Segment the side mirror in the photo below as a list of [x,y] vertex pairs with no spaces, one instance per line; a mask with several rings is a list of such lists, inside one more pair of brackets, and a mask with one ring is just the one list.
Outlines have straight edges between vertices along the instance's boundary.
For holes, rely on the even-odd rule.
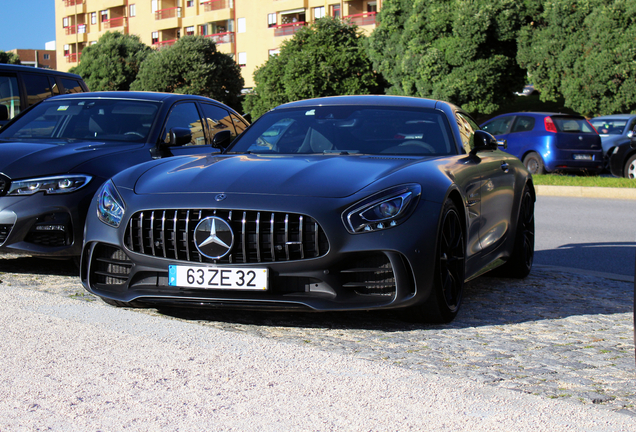
[[212,147],[225,150],[224,149],[231,143],[232,139],[232,133],[228,130],[224,130],[216,133],[213,138],[212,143]]
[[[634,137],[634,132],[635,131],[631,130],[627,132],[627,137],[631,139],[632,138]],[[1,116],[1,112],[0,115],[0,120],[2,120]]]
[[192,136],[190,128],[175,127],[175,128],[170,129],[162,146],[165,147],[182,146],[187,144],[192,141]]
[[503,139],[505,140],[498,140],[497,143],[498,147],[502,147],[505,151],[507,148],[507,140]]
[[4,105],[0,105],[0,121],[4,121],[9,120],[9,115],[7,107]]
[[498,142],[496,138],[488,132],[481,130],[477,130],[474,134],[474,146],[473,151],[477,152],[484,151],[492,151],[498,149]]

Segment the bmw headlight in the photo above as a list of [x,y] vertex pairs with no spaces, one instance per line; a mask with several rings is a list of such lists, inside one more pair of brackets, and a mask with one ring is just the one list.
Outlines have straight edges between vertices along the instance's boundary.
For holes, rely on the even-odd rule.
[[97,215],[100,220],[106,224],[116,228],[119,226],[124,215],[125,209],[125,205],[114,184],[111,180],[109,180],[102,185],[97,194]]
[[354,234],[382,230],[397,226],[409,217],[416,206],[421,194],[421,186],[418,184],[407,184],[390,188],[373,195],[357,203],[346,210],[343,214],[343,221],[348,231]]
[[74,174],[65,176],[56,176],[19,180],[12,181],[9,189],[7,195],[19,196],[28,195],[32,195],[39,192],[43,192],[46,194],[56,194],[71,193],[76,191],[87,185],[90,181],[92,177],[87,175]]

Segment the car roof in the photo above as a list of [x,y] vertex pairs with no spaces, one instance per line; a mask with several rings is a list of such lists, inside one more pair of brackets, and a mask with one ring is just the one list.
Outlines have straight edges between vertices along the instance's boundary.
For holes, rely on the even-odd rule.
[[457,108],[453,105],[447,102],[423,98],[404,96],[374,95],[352,95],[350,96],[337,96],[309,99],[287,103],[274,108],[274,110],[294,108],[321,106],[367,105],[373,105],[403,107],[428,108],[432,109],[437,108],[442,104]]
[[633,117],[636,117],[636,114],[614,114],[612,115],[608,115],[595,117],[591,120],[610,119],[629,119]]
[[82,79],[80,75],[75,74],[67,72],[63,72],[51,69],[42,68],[38,68],[30,66],[9,64],[0,64],[0,71],[7,72],[23,72],[44,74],[48,75],[52,75]]
[[94,92],[78,93],[55,96],[44,101],[51,101],[63,99],[97,99],[101,98],[106,99],[129,99],[153,101],[157,101],[161,102],[166,101],[170,102],[171,101],[185,99],[193,99],[203,101],[212,101],[212,99],[206,97],[195,95],[178,94],[174,93],[148,92],[142,91],[137,92],[127,91],[105,91],[101,92]]

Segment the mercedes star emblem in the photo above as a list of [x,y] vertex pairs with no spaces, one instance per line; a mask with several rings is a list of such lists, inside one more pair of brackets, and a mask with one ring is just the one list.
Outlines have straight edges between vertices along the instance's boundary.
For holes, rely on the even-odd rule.
[[226,197],[226,195],[224,194],[219,194],[215,196],[215,200],[218,201],[216,202],[224,200]]
[[234,235],[230,226],[225,220],[215,216],[203,218],[198,224],[195,229],[194,234],[195,245],[199,252],[206,257],[212,259],[218,259],[223,257],[230,252],[234,243]]

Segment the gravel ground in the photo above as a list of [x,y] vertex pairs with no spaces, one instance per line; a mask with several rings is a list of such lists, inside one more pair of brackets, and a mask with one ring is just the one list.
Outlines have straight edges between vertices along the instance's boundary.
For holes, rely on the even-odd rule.
[[[61,378],[66,370],[81,368],[82,359],[94,366],[95,355],[106,355],[95,370],[96,380],[113,385],[106,377],[124,373],[122,391],[130,392],[143,383],[144,397],[152,399],[158,390],[179,393],[184,405],[169,408],[177,415],[191,415],[194,423],[182,423],[163,414],[148,420],[150,407],[142,408],[121,394],[110,410],[119,413],[123,407],[135,421],[155,421],[192,430],[205,423],[206,415],[216,419],[232,414],[255,415],[258,423],[236,423],[236,429],[266,430],[275,428],[272,418],[260,418],[265,411],[289,428],[301,428],[297,416],[285,417],[295,409],[315,414],[314,430],[354,430],[419,429],[437,415],[447,416],[437,429],[469,428],[488,431],[505,418],[516,430],[550,424],[548,414],[557,416],[554,430],[636,430],[636,387],[632,320],[633,284],[598,277],[549,270],[536,270],[524,281],[482,278],[468,284],[462,312],[452,324],[444,326],[407,325],[393,313],[290,314],[231,311],[153,310],[132,311],[107,307],[83,291],[71,263],[5,255],[0,258],[0,294],[22,299],[27,311],[32,298],[52,298],[33,290],[52,293],[59,301],[87,311],[71,318],[34,306],[34,318],[47,316],[45,351],[56,352],[65,338],[52,332],[60,318],[80,322],[82,331],[71,332],[83,348],[72,361],[39,363],[25,355],[5,356],[5,361],[29,364],[39,382],[49,367],[45,380],[65,383],[59,415],[56,408],[24,410],[26,401],[43,394],[36,383],[23,382],[17,391],[3,371],[0,417],[31,420],[26,430],[54,423],[61,416],[77,423],[108,413],[107,397],[88,379]],[[251,360],[245,364],[227,357],[212,370],[221,377],[243,377],[234,391],[240,397],[211,414],[196,397],[208,398],[217,405],[229,389],[218,383],[198,397],[193,390],[206,384],[193,379],[211,363],[202,359],[244,343],[250,348],[239,352],[239,357]],[[184,329],[209,341],[213,337],[215,346],[198,347],[199,339],[154,341],[158,327]],[[258,379],[255,371],[252,356],[264,355],[274,367]],[[201,370],[192,371],[179,350],[204,349],[192,358]],[[160,359],[169,353],[177,356],[171,370],[160,364],[146,365],[153,358]],[[124,425],[141,428],[141,424],[121,419],[94,430],[112,430]],[[252,414],[266,393],[281,401]],[[145,371],[144,366],[168,373],[169,378],[149,384],[155,377]],[[390,427],[397,413],[388,411],[396,400],[402,427]],[[86,399],[70,402],[77,394],[78,383],[87,388]],[[139,320],[144,324],[133,328],[111,317],[123,317],[124,322]],[[124,369],[101,371],[117,359]],[[340,417],[346,407],[356,412],[350,421]],[[180,368],[187,368],[190,379],[178,379]],[[0,422],[0,431],[17,424]],[[105,318],[91,322],[91,314]],[[570,423],[572,414],[582,423]],[[134,362],[145,364],[136,372]],[[506,410],[527,414],[522,418]],[[310,401],[314,391],[319,401]],[[282,393],[269,391],[280,386]]]

